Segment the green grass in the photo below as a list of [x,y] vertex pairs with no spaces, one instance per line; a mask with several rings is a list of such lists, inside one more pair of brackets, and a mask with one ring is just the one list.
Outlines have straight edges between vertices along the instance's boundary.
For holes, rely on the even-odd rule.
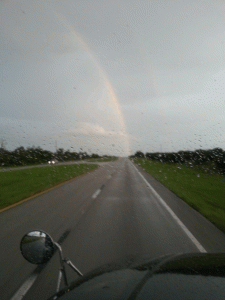
[[169,164],[157,162],[145,159],[134,159],[135,163],[139,164],[144,170],[150,174],[173,192],[179,197],[185,201],[196,210],[198,211],[225,233],[225,177],[217,175],[211,175],[202,171],[197,167],[192,167],[180,164]]
[[4,166],[0,166],[0,170],[7,170],[15,168],[28,167],[37,166],[44,165],[42,166],[47,165],[45,166],[49,165],[47,162],[45,163],[35,163],[23,165],[16,165]]
[[117,157],[105,157],[101,158],[93,158],[86,160],[89,162],[105,162],[114,161],[118,159]]
[[20,170],[16,170],[3,172],[0,172],[0,208],[3,208],[35,194],[55,185],[59,183],[82,174],[97,168],[97,165],[87,164],[78,164],[76,165],[62,165],[54,166],[38,167]]

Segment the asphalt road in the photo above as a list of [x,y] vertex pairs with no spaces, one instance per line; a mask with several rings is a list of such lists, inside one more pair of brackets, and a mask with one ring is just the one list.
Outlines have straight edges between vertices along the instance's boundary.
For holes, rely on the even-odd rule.
[[[114,162],[106,163],[96,170],[91,172],[11,209],[0,214],[0,238],[1,242],[0,253],[0,291],[1,299],[45,299],[55,293],[59,264],[57,253],[42,270],[24,260],[20,253],[19,246],[20,240],[26,232],[36,229],[42,229],[50,234],[56,242],[61,238],[64,256],[69,257],[80,270],[84,274],[102,265],[115,261],[119,262],[145,258],[154,258],[164,255],[174,253],[203,252],[225,252],[225,235],[180,199],[144,171],[124,157]],[[78,277],[69,271],[69,279],[75,279]]]

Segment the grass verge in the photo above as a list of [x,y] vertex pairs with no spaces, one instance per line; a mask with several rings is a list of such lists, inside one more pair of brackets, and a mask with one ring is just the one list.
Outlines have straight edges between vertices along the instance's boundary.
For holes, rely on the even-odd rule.
[[80,175],[87,172],[92,170],[98,167],[97,165],[87,164],[78,164],[74,165],[64,165],[54,166],[38,167],[20,170],[16,170],[3,172],[0,173],[0,208],[3,208],[13,204],[42,191],[51,187],[59,183]]
[[199,212],[225,233],[225,177],[217,175],[213,175],[207,174],[196,167],[191,167],[186,165],[176,164],[169,164],[156,162],[149,160],[140,158],[133,161],[141,166],[144,170],[150,174],[165,186],[186,202],[192,207]]

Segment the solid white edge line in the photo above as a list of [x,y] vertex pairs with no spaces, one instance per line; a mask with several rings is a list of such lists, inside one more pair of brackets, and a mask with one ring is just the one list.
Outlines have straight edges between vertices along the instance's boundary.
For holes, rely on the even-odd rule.
[[25,295],[34,283],[37,278],[37,276],[40,274],[31,274],[29,277],[22,285],[10,300],[21,300],[23,299]]
[[93,200],[94,199],[101,193],[101,189],[100,189],[96,190],[96,191],[92,196]]
[[201,253],[207,253],[206,249],[204,248],[194,236],[183,223],[177,216],[173,211],[165,202],[145,178],[138,170],[132,162],[133,167],[136,169],[136,170],[147,185],[151,190],[156,197],[157,197],[160,202],[166,209],[171,215],[178,224],[183,230],[190,239]]

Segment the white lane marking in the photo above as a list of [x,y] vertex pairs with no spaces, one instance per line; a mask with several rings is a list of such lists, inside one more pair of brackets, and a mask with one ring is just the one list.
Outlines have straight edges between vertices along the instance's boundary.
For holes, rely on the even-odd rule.
[[135,166],[136,165],[132,164],[133,166],[136,170],[147,185],[151,190],[156,197],[157,197],[160,202],[166,209],[171,215],[178,224],[195,245],[199,251],[203,253],[207,253],[206,249],[204,248],[194,236],[183,223],[177,216],[173,211],[165,202],[144,177],[138,170]]
[[101,189],[100,189],[96,190],[96,191],[92,196],[93,200],[94,199],[101,193]]
[[22,285],[19,289],[14,295],[11,299],[12,300],[21,300],[23,299],[25,295],[34,283],[37,278],[38,274],[39,275],[38,273],[34,273],[29,276],[29,277]]

